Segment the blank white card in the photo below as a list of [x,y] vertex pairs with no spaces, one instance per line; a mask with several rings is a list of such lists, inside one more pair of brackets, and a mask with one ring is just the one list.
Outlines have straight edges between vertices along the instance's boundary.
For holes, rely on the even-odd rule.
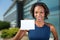
[[35,20],[21,20],[21,25],[20,30],[34,30],[35,28]]

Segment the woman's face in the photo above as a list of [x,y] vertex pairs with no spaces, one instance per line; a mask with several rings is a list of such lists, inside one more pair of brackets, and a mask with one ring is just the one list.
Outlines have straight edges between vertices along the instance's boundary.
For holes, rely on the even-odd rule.
[[34,17],[35,17],[37,21],[43,21],[44,19],[45,14],[44,9],[42,6],[36,6],[34,9]]

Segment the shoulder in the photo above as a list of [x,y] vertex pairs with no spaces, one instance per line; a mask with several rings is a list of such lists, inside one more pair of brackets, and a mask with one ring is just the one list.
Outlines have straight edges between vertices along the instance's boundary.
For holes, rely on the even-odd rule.
[[54,25],[50,23],[45,23],[50,27],[54,26]]
[[50,23],[46,23],[46,26],[47,24],[50,28],[50,31],[52,31],[56,28],[55,27],[54,25]]

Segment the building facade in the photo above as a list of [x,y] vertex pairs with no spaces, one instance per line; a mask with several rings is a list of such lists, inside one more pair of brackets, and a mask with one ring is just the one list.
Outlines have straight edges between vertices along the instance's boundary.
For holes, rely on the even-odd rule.
[[[59,13],[60,9],[59,6],[60,8],[59,1],[60,0],[25,0],[23,4],[24,4],[23,7],[23,19],[27,19],[25,18],[29,19],[33,19],[32,15],[31,17],[30,9],[32,5],[33,4],[37,2],[42,2],[46,3],[46,4],[48,7],[50,11],[50,13],[48,17],[48,20],[45,21],[51,23],[54,25],[55,25],[55,27],[58,33],[59,39],[60,37],[60,30],[59,32],[60,26],[59,18],[60,12]],[[18,17],[17,12],[18,14],[17,8],[17,4],[15,0],[9,9],[8,9],[4,15],[4,21],[6,21],[10,22],[12,26],[16,26],[17,24],[17,15]],[[52,34],[51,36],[53,37]]]

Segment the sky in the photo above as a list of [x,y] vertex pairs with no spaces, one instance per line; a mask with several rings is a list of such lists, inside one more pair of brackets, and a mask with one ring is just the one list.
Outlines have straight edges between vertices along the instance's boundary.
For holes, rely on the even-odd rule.
[[6,11],[7,11],[13,2],[12,0],[0,0],[0,20],[3,20],[3,16]]

